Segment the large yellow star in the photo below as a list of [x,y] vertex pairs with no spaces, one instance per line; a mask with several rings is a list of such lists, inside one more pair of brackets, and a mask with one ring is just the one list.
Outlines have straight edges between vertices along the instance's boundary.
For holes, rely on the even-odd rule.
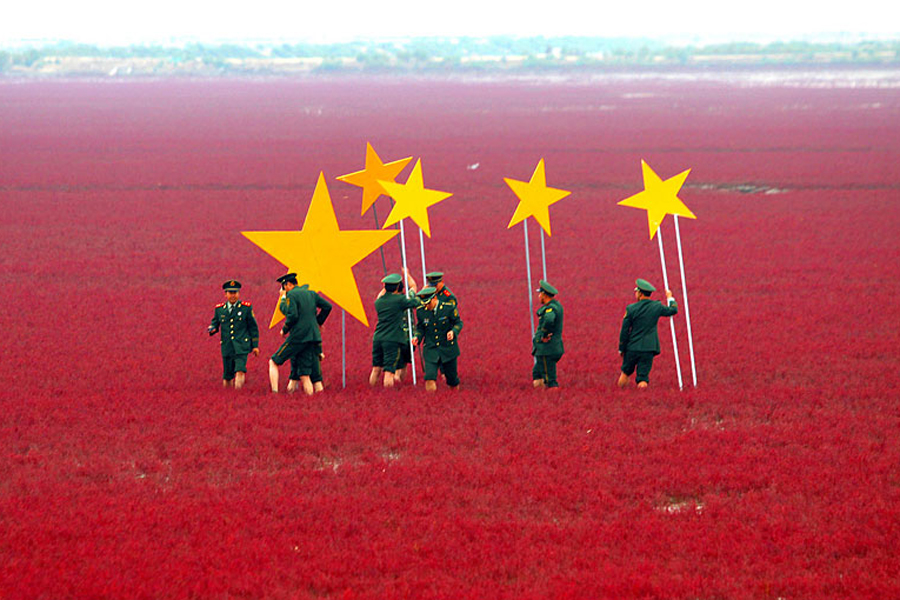
[[398,231],[364,230],[340,230],[323,174],[321,172],[301,231],[249,231],[242,234],[293,272],[298,273],[298,282],[308,284],[310,288],[326,295],[334,302],[368,327],[368,323],[352,267],[395,236]]
[[407,164],[411,161],[412,157],[405,158],[387,163],[383,163],[371,145],[367,142],[365,165],[365,169],[338,177],[337,179],[358,187],[363,188],[363,194],[361,216],[365,213],[385,191],[379,183],[379,180],[393,182]]
[[524,182],[507,178],[503,179],[519,199],[519,203],[509,223],[508,228],[524,220],[529,216],[533,216],[547,234],[551,236],[551,230],[549,214],[549,206],[571,194],[570,191],[547,187],[546,182],[544,160],[541,158],[529,182]]
[[430,238],[430,226],[427,208],[451,196],[451,193],[428,189],[424,188],[421,159],[418,159],[406,183],[402,184],[388,181],[378,181],[384,189],[395,201],[395,205],[383,224],[384,228],[396,223],[409,216]]
[[684,171],[664,181],[654,172],[646,162],[642,160],[644,190],[619,202],[618,204],[647,210],[650,239],[653,239],[666,214],[671,214],[696,219],[696,217],[677,196],[689,173],[690,169]]

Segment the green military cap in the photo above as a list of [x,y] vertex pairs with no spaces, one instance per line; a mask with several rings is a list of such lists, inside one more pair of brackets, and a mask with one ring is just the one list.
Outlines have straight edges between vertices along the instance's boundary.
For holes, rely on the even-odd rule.
[[432,286],[427,286],[418,292],[417,295],[421,301],[426,303],[432,299],[437,292],[436,288]]
[[389,284],[400,284],[403,280],[400,274],[393,273],[388,275],[382,279],[382,283]]
[[551,296],[554,296],[558,294],[558,290],[546,280],[540,280],[539,287],[536,291],[545,293]]
[[235,280],[230,280],[222,284],[223,290],[228,291],[239,291],[242,287],[241,283]]
[[444,273],[439,271],[435,271],[426,274],[426,278],[429,283],[437,283],[442,281]]
[[647,293],[651,293],[657,290],[655,287],[647,281],[639,278],[635,282],[637,289]]
[[276,279],[283,287],[285,283],[291,283],[295,285],[297,284],[297,273],[288,273]]

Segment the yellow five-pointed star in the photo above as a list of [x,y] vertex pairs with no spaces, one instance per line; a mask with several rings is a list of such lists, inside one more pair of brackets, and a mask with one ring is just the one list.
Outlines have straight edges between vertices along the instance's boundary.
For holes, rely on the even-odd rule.
[[652,240],[660,226],[666,214],[671,214],[696,219],[695,216],[677,196],[689,173],[690,169],[684,171],[664,181],[642,159],[644,190],[619,202],[618,204],[647,210],[650,239]]
[[451,196],[451,193],[428,189],[424,188],[421,162],[420,158],[416,163],[406,183],[402,184],[388,181],[379,181],[383,188],[395,201],[395,205],[382,226],[385,228],[409,216],[430,238],[430,226],[427,208]]
[[378,181],[393,181],[411,160],[412,156],[387,163],[383,163],[371,145],[367,142],[365,165],[365,169],[338,177],[337,179],[355,186],[363,188],[363,194],[361,216],[365,213],[385,191]]
[[509,223],[508,228],[524,220],[529,216],[533,216],[547,234],[551,236],[551,230],[549,214],[549,206],[571,194],[570,191],[547,187],[546,182],[544,160],[541,158],[529,182],[524,182],[507,178],[503,179],[519,199],[519,203]]
[[280,262],[290,271],[298,273],[298,283],[306,283],[312,289],[327,295],[331,300],[368,327],[368,323],[352,267],[397,235],[397,231],[365,230],[340,230],[326,185],[324,176],[321,172],[302,229],[298,231],[256,231],[242,232],[244,236]]

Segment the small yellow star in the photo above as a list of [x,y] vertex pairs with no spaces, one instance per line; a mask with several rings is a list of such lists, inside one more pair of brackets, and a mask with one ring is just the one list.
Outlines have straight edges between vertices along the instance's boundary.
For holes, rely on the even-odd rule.
[[546,182],[544,160],[541,158],[529,182],[524,182],[507,178],[503,179],[519,199],[519,203],[509,223],[508,228],[524,220],[529,216],[533,216],[547,234],[551,235],[549,212],[549,206],[571,194],[570,191],[555,188],[547,187]]
[[396,223],[409,216],[419,227],[430,238],[430,226],[427,208],[451,196],[451,193],[428,189],[424,188],[421,159],[418,159],[406,183],[402,184],[388,181],[378,181],[384,189],[395,201],[395,205],[383,225],[384,228]]
[[331,300],[368,327],[368,323],[352,267],[392,238],[397,235],[398,231],[364,230],[340,230],[326,184],[324,174],[320,174],[302,229],[298,231],[249,231],[242,234],[293,272],[297,272],[299,284],[306,283],[312,289],[327,295]]
[[666,214],[671,214],[696,219],[696,217],[677,196],[689,173],[690,169],[684,171],[664,181],[654,172],[646,162],[642,160],[643,181],[645,190],[617,203],[620,205],[643,209],[647,210],[650,239],[653,239]]
[[364,170],[340,176],[336,179],[363,188],[363,194],[361,216],[365,213],[385,191],[378,180],[393,182],[413,157],[409,157],[387,163],[383,163],[371,145],[367,142],[365,165]]

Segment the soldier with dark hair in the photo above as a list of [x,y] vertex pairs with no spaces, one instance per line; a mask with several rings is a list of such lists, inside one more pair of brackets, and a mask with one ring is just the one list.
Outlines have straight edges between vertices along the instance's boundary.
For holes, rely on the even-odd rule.
[[253,314],[251,303],[240,300],[241,283],[235,280],[231,280],[223,284],[226,302],[216,305],[214,315],[208,328],[210,337],[221,330],[221,350],[223,362],[223,387],[233,386],[236,390],[244,386],[248,354],[252,352],[255,356],[259,354],[259,332],[257,323]]

